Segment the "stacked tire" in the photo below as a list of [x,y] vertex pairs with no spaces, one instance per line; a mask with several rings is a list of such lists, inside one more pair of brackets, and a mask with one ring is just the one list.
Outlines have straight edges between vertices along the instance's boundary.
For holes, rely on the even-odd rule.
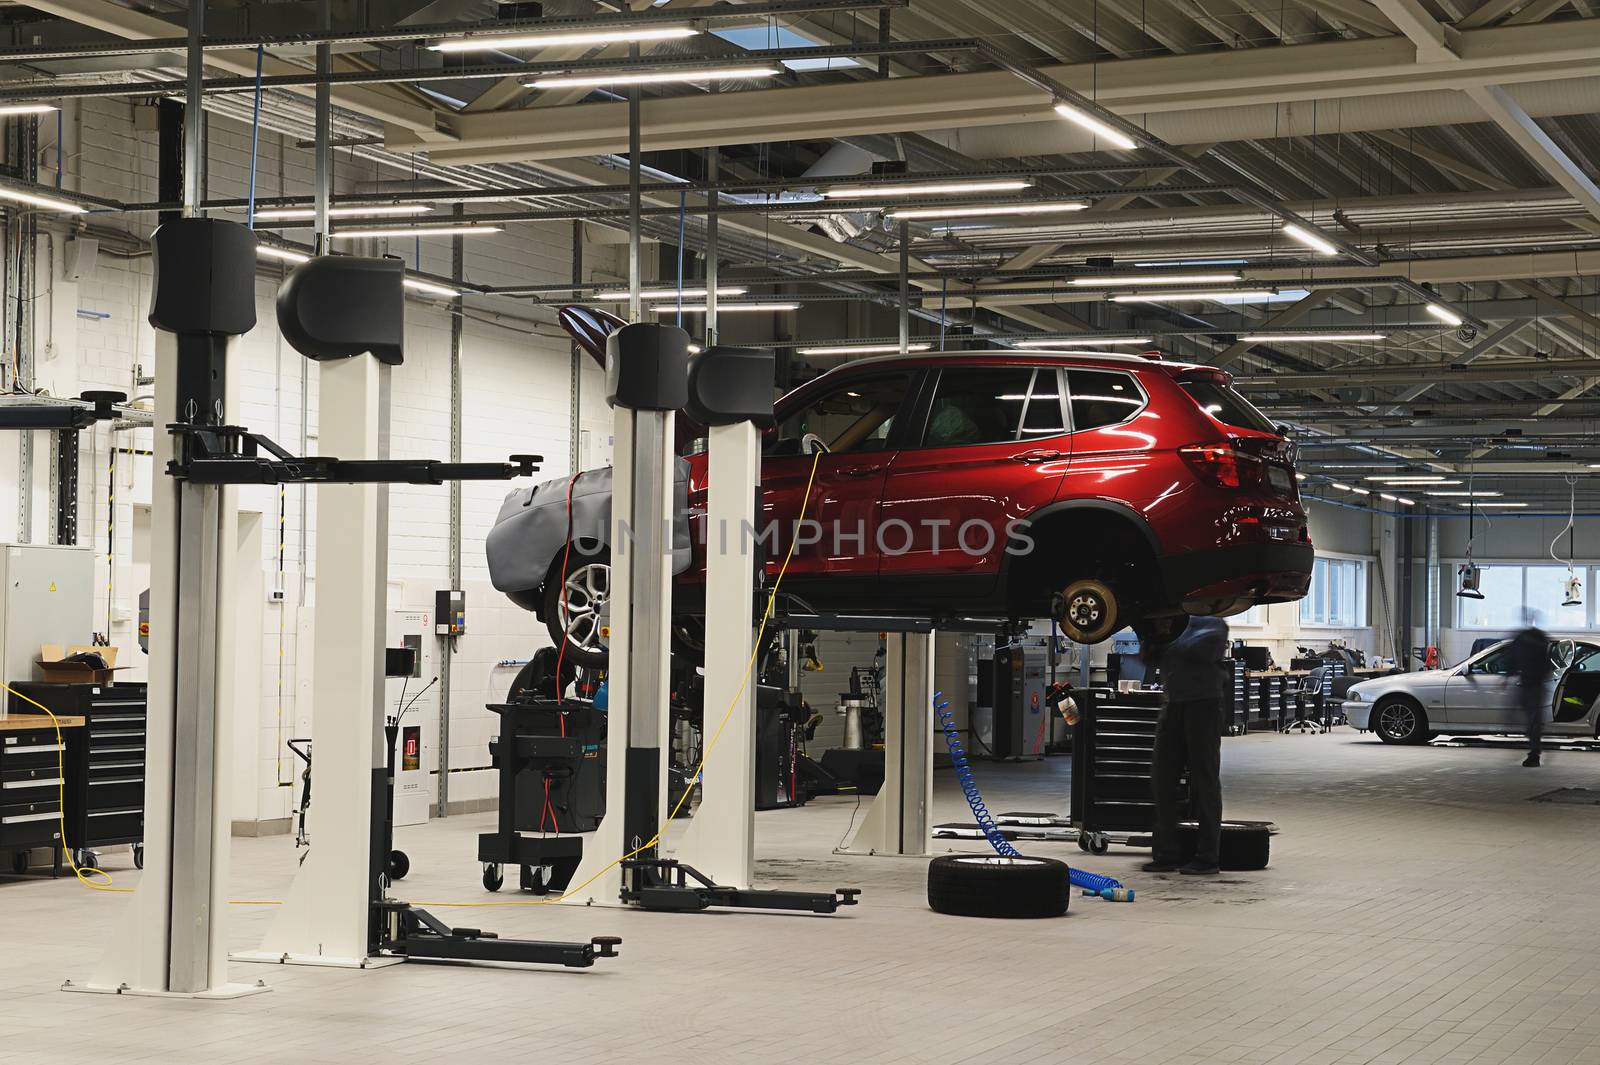
[[934,859],[930,864],[928,874],[928,905],[936,912],[957,916],[1013,919],[1058,917],[1067,913],[1071,890],[1069,866],[1062,861],[1046,858],[1022,857],[1008,858],[995,855],[946,855]]
[[[1235,821],[1223,821],[1219,849],[1219,867],[1224,871],[1254,871],[1266,868],[1269,862],[1271,830],[1267,824]],[[1178,839],[1180,859],[1186,863],[1193,859],[1197,848],[1198,831],[1194,823],[1180,824]]]

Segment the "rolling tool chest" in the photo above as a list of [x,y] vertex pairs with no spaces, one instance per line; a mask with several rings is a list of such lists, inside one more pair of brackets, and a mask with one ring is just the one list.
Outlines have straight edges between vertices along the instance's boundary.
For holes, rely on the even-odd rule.
[[0,851],[10,853],[12,872],[23,873],[29,868],[29,852],[35,847],[50,847],[54,853],[54,874],[60,875],[62,851],[67,844],[62,838],[62,796],[65,791],[70,807],[72,783],[82,779],[84,754],[84,719],[62,715],[60,738],[50,719],[44,715],[0,716]]
[[[14,689],[61,715],[85,720],[82,771],[74,775],[70,767],[66,787],[67,844],[77,852],[80,865],[93,864],[91,853],[96,847],[131,844],[136,866],[143,866],[145,751],[147,691],[144,683],[92,684],[63,684],[34,682],[13,684]],[[48,718],[26,702],[13,696],[9,708],[11,715],[31,714],[43,719],[48,730]]]
[[1155,822],[1152,782],[1156,728],[1163,697],[1161,691],[1118,691],[1107,688],[1087,688],[1072,692],[1079,708],[1079,719],[1074,728],[1070,815],[1072,823],[1083,833],[1118,835],[1152,832]]

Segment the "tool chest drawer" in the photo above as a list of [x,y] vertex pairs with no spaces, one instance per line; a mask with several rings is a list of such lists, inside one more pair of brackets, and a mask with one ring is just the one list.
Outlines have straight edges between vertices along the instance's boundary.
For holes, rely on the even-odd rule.
[[[61,716],[82,717],[85,722],[82,761],[68,760],[66,813],[68,841],[73,848],[87,849],[102,845],[141,842],[146,759],[147,689],[143,683],[91,684],[54,684],[38,682],[14,685],[18,692]],[[11,714],[31,713],[45,717],[36,707],[13,695],[9,707]]]

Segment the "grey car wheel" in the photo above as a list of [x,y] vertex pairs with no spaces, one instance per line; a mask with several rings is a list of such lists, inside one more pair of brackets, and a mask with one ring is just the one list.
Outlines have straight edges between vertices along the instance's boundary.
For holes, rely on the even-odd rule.
[[1418,744],[1426,741],[1428,734],[1426,714],[1418,704],[1405,698],[1391,698],[1381,701],[1374,707],[1372,719],[1373,730],[1383,742],[1398,744]]
[[609,599],[611,591],[611,572],[608,550],[584,553],[574,549],[567,560],[564,581],[553,579],[546,581],[545,621],[553,642],[559,646],[565,642],[564,656],[573,664],[590,669],[602,668],[606,664],[609,646]]

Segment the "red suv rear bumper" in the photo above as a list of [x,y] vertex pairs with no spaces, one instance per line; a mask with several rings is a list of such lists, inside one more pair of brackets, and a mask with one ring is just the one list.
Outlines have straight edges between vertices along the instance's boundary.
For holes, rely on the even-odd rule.
[[1314,558],[1313,546],[1308,543],[1243,544],[1166,556],[1161,561],[1162,578],[1170,600],[1176,602],[1249,597],[1260,602],[1283,602],[1301,599],[1308,590]]

